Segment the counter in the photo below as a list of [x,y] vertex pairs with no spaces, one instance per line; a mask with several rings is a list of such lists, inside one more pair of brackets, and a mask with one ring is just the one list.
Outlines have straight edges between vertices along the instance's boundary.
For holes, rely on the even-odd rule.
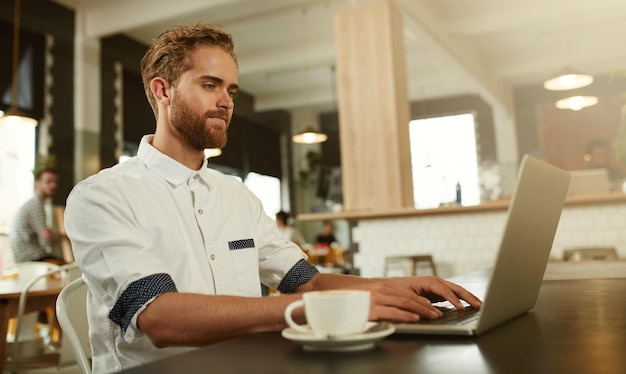
[[[505,211],[508,207],[510,198],[502,198],[504,199],[486,202],[479,205],[471,206],[445,205],[432,209],[418,209],[411,207],[396,209],[383,210],[379,209],[375,210],[344,211],[334,212],[312,213],[298,214],[297,221],[336,220],[334,219],[360,220],[399,217],[451,214],[459,214],[479,212],[500,211]],[[626,202],[626,194],[622,193],[610,193],[612,194],[592,195],[572,195],[567,198],[565,205],[570,206],[590,205],[620,203]]]
[[[387,257],[425,255],[432,255],[439,276],[450,277],[492,266],[498,249],[504,227],[509,200],[504,199],[475,206],[445,206],[435,209],[418,210],[411,208],[391,210],[303,214],[298,216],[298,220],[344,219],[354,222],[351,234],[352,242],[358,250],[353,256],[353,265],[362,276],[375,277],[385,275],[385,264]],[[598,195],[573,195],[567,198],[553,245],[551,254],[552,260],[562,260],[564,250],[579,247],[615,247],[620,258],[626,258],[626,193]]]

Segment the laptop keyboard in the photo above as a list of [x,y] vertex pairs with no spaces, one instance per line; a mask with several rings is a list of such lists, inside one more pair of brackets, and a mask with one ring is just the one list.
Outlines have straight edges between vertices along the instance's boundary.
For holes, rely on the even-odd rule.
[[443,316],[439,318],[431,320],[427,319],[423,319],[418,322],[420,324],[451,324],[462,325],[477,321],[480,315],[480,309],[468,307],[463,310],[458,310],[454,308],[442,307],[436,307],[443,312]]

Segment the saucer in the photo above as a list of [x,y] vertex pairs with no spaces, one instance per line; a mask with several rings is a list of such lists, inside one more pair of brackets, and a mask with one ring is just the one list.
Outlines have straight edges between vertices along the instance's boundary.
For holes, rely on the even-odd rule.
[[282,337],[303,345],[304,350],[311,351],[327,351],[342,352],[366,350],[373,348],[376,342],[393,333],[395,329],[393,325],[384,322],[382,323],[368,322],[365,332],[330,338],[309,333],[301,332],[292,328],[287,328],[282,331]]

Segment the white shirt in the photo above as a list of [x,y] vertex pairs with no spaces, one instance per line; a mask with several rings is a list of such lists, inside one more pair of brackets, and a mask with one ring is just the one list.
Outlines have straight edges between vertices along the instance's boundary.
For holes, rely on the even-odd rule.
[[68,198],[65,216],[65,224],[75,255],[89,289],[87,305],[93,356],[93,373],[112,372],[180,352],[189,348],[171,348],[157,349],[136,326],[137,315],[160,293],[174,290],[191,293],[249,296],[261,296],[261,282],[272,288],[278,288],[286,273],[307,258],[298,247],[282,238],[272,219],[265,215],[261,203],[243,184],[204,165],[199,171],[192,170],[161,153],[150,145],[152,135],[143,138],[136,157],[99,173],[77,184]]

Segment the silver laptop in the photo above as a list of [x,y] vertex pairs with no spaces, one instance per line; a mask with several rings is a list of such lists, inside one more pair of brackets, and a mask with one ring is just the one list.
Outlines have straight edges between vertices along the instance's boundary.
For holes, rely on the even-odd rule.
[[[452,279],[483,298],[483,304],[476,313],[469,313],[463,321],[456,320],[447,322],[443,320],[424,321],[416,323],[394,324],[397,333],[464,335],[477,335],[527,312],[534,307],[542,281],[570,182],[570,174],[545,162],[525,155],[520,166],[517,184],[508,209],[506,224],[495,265],[492,270],[483,273],[485,281],[481,284],[463,284],[463,276]],[[476,275],[467,278],[477,279]]]

